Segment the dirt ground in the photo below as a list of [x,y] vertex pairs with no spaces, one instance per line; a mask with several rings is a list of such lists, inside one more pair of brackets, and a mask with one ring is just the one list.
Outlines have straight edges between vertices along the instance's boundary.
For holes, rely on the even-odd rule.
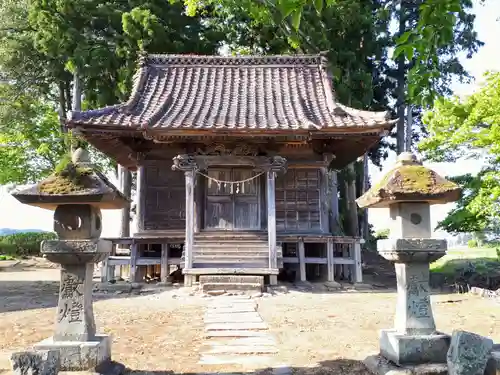
[[[273,366],[285,365],[290,367],[298,374],[364,375],[369,374],[359,360],[378,351],[378,329],[391,327],[395,306],[395,293],[391,290],[333,292],[292,290],[288,293],[258,298],[258,310],[278,341],[279,353]],[[198,366],[198,351],[203,345],[203,308],[208,299],[191,295],[187,288],[173,288],[162,292],[136,295],[110,293],[98,295],[94,307],[98,326],[102,331],[113,336],[113,357],[136,373],[164,374],[169,373],[204,373],[211,372],[232,373],[247,370],[257,370],[267,374],[269,370],[232,366]],[[10,352],[17,350],[25,350],[31,345],[51,335],[54,322],[58,288],[58,271],[54,269],[34,269],[14,272],[4,269],[0,274],[0,373],[8,373]],[[441,331],[450,332],[454,329],[466,329],[493,338],[496,342],[500,341],[500,305],[491,300],[468,295],[435,295],[432,300],[437,325]]]

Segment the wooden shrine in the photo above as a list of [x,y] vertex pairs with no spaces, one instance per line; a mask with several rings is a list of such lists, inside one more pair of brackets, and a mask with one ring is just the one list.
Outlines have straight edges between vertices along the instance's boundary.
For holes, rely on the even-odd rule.
[[131,255],[110,257],[108,265],[131,264],[131,279],[138,280],[145,265],[160,265],[162,281],[166,279],[171,265],[181,265],[188,286],[199,275],[222,274],[266,275],[273,285],[281,267],[296,267],[301,280],[323,273],[328,280],[343,276],[361,282],[360,239],[332,236],[330,203],[338,197],[336,186],[331,184],[328,169],[340,169],[362,155],[393,126],[386,113],[355,110],[337,102],[325,58],[319,55],[221,57],[185,55],[149,55],[141,59],[129,100],[125,103],[100,109],[70,113],[67,125],[121,165],[137,173],[137,229],[132,238],[114,239],[116,243],[131,244]]

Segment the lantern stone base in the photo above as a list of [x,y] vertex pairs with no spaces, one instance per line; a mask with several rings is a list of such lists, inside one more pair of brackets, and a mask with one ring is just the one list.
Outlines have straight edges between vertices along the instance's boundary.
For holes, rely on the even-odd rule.
[[370,355],[363,362],[364,364],[370,372],[376,375],[448,375],[447,365],[442,363],[434,364],[432,363],[416,365],[405,365],[399,366],[393,363],[381,355]]
[[381,355],[398,365],[409,364],[442,363],[446,364],[446,357],[450,342],[450,336],[445,334],[439,333],[428,335],[406,335],[398,333],[393,329],[389,329],[380,331],[380,351]]
[[111,361],[111,337],[107,335],[98,334],[93,341],[56,341],[51,337],[40,342],[34,345],[34,350],[57,350],[60,354],[60,371],[82,371],[93,370]]

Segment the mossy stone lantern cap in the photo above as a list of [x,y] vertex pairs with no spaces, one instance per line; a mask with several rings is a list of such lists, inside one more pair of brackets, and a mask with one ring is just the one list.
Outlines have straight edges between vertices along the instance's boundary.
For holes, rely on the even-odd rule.
[[390,211],[390,238],[430,238],[432,234],[430,216],[430,205],[448,203],[460,199],[461,190],[458,185],[445,179],[432,170],[422,165],[412,153],[405,152],[400,154],[394,167],[377,183],[368,191],[356,201],[360,208],[371,208],[388,207]]
[[125,207],[130,202],[101,172],[94,168],[90,162],[88,151],[80,148],[73,153],[71,160],[50,176],[38,183],[21,190],[16,191],[11,194],[21,203],[48,209],[55,210],[54,217],[54,229],[61,239],[98,239],[102,230],[101,209],[119,209]]

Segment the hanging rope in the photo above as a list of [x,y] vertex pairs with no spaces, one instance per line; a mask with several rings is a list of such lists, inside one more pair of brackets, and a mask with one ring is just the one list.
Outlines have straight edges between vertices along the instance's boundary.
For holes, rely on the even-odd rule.
[[242,192],[243,194],[245,191],[245,183],[249,182],[257,178],[265,173],[266,172],[262,172],[256,175],[246,179],[238,181],[225,181],[214,178],[207,175],[201,172],[197,171],[198,174],[208,179],[209,183],[208,187],[210,188],[211,186],[211,182],[215,182],[217,184],[219,191],[222,186],[224,187],[229,186],[230,188],[230,193],[233,193],[234,185],[236,185],[236,190],[235,188],[236,193]]

